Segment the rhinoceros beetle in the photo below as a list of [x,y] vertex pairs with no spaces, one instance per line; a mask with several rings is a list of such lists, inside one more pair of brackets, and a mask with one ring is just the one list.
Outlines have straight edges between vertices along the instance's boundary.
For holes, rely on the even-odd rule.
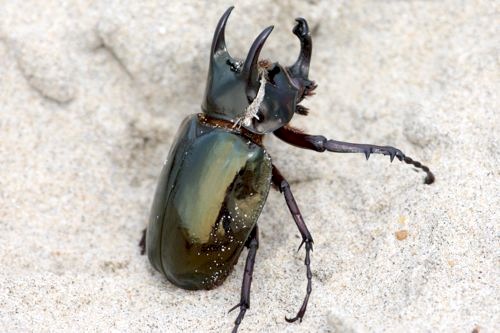
[[225,26],[233,7],[229,7],[219,20],[212,42],[205,94],[201,113],[190,115],[182,123],[161,173],[152,206],[148,227],[140,243],[154,268],[166,276],[169,281],[179,287],[192,290],[211,289],[223,283],[232,270],[245,246],[248,250],[239,302],[233,309],[240,308],[232,332],[236,332],[250,304],[250,289],[256,254],[259,242],[257,220],[265,203],[271,184],[282,193],[302,238],[304,248],[307,283],[306,295],[298,312],[293,318],[284,318],[289,322],[302,321],[312,289],[312,276],[310,264],[310,253],[313,248],[313,239],[303,219],[288,182],[273,163],[263,144],[263,136],[271,132],[285,142],[294,146],[319,152],[362,153],[368,159],[371,154],[389,155],[391,162],[395,158],[426,172],[425,184],[431,184],[435,179],[429,168],[405,155],[402,151],[394,147],[351,143],[329,140],[320,135],[309,135],[288,125],[294,114],[307,115],[309,111],[298,103],[312,94],[317,85],[308,76],[312,50],[311,34],[305,19],[297,18],[293,32],[300,41],[300,53],[294,65],[283,66],[276,62],[259,60],[259,54],[273,27],[266,28],[256,38],[244,60],[232,57],[227,50],[225,40]]

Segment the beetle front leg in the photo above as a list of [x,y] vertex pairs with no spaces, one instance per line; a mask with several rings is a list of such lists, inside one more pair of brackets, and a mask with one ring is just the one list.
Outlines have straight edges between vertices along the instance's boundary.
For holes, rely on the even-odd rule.
[[235,306],[228,311],[230,312],[239,307],[240,311],[234,323],[235,325],[233,329],[232,333],[236,333],[241,322],[244,317],[246,310],[250,308],[250,290],[251,286],[252,278],[256,255],[259,243],[258,236],[258,228],[259,227],[255,226],[250,235],[245,245],[249,248],[246,261],[241,291],[241,295],[240,302]]
[[304,263],[306,265],[307,285],[306,294],[301,307],[295,317],[291,318],[285,317],[286,321],[293,322],[297,320],[301,321],[305,313],[310,295],[312,291],[312,274],[310,266],[310,253],[313,249],[313,239],[304,221],[298,206],[291,191],[288,183],[277,168],[273,164],[272,169],[272,183],[284,194],[285,200],[290,211],[302,237],[302,241],[299,247],[299,251],[304,243],[306,252]]
[[425,184],[432,184],[436,179],[428,167],[408,157],[400,150],[391,146],[381,146],[366,144],[361,144],[344,142],[326,139],[324,136],[318,135],[311,135],[303,133],[299,130],[289,126],[285,126],[273,132],[277,137],[286,142],[297,147],[301,148],[314,150],[318,152],[322,152],[326,151],[342,153],[361,153],[365,154],[367,161],[372,153],[377,154],[389,155],[392,162],[395,157],[399,160],[411,165],[422,170],[426,173]]

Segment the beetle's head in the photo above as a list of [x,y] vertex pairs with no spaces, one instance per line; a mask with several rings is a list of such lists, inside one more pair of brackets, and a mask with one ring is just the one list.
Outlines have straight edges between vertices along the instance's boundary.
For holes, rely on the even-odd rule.
[[284,67],[279,64],[268,61],[259,61],[259,55],[262,48],[273,27],[271,26],[262,31],[252,45],[245,60],[240,60],[232,57],[227,51],[225,41],[225,26],[233,7],[229,7],[221,18],[216,28],[211,48],[209,69],[204,101],[202,107],[204,113],[212,117],[231,121],[255,133],[262,134],[271,132],[287,124],[292,118],[295,113],[306,114],[307,110],[299,104],[305,96],[309,95],[316,87],[315,82],[308,80],[309,65],[311,57],[312,45],[310,33],[306,20],[302,18],[296,19],[297,23],[292,32],[298,37],[301,43],[300,55],[297,60],[292,66]]

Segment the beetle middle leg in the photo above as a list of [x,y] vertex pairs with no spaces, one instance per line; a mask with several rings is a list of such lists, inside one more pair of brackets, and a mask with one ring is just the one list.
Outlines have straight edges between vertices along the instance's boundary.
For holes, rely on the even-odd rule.
[[342,153],[361,153],[365,154],[367,161],[372,153],[377,154],[389,155],[392,162],[395,157],[399,160],[411,165],[422,170],[426,173],[425,184],[433,184],[435,177],[428,167],[413,159],[407,156],[400,150],[394,147],[388,146],[381,146],[366,144],[351,143],[326,139],[324,136],[318,135],[311,135],[303,133],[301,131],[290,126],[285,126],[273,132],[280,139],[290,144],[301,148],[314,150],[318,152],[322,152],[326,151]]
[[232,333],[236,333],[241,322],[244,317],[246,310],[250,308],[250,293],[252,278],[256,255],[259,243],[258,236],[258,228],[256,225],[251,232],[249,237],[245,245],[249,248],[248,253],[246,260],[244,273],[241,291],[241,295],[240,302],[228,311],[230,312],[239,307],[240,311],[234,323],[235,325],[233,329]]
[[306,253],[304,263],[306,265],[307,285],[306,294],[301,307],[295,317],[291,318],[285,317],[286,321],[293,322],[297,320],[301,321],[305,313],[310,295],[312,291],[312,274],[310,266],[310,253],[313,249],[313,239],[304,221],[298,206],[295,200],[288,183],[277,168],[273,164],[272,171],[272,183],[278,188],[281,193],[283,193],[288,207],[290,211],[302,237],[302,242],[299,247],[299,250],[305,244]]

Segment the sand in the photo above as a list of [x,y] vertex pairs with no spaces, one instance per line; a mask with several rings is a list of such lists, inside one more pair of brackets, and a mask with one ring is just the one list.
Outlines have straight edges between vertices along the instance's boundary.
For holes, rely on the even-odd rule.
[[[316,243],[312,257],[313,291],[303,323],[287,324],[283,319],[298,310],[306,287],[303,251],[296,251],[301,239],[280,193],[272,191],[260,219],[260,243],[252,289],[251,307],[239,331],[244,332],[438,332],[500,332],[499,279],[500,137],[498,3],[487,1],[337,1],[271,2],[255,0],[238,2],[228,24],[227,43],[232,55],[243,57],[257,34],[270,23],[276,26],[263,51],[263,56],[290,65],[298,55],[298,42],[291,32],[296,16],[307,18],[313,30],[314,51],[310,77],[318,83],[316,94],[305,103],[311,110],[309,117],[296,116],[292,125],[339,140],[397,146],[410,156],[431,167],[438,179],[431,187],[423,184],[423,174],[414,172],[410,166],[374,155],[366,162],[364,156],[308,152],[287,145],[272,137],[265,140],[268,151],[289,181]],[[9,1],[0,2],[0,331],[5,332],[141,332],[230,332],[236,313],[226,313],[238,301],[244,260],[240,260],[229,280],[215,290],[191,292],[178,289],[153,270],[146,257],[140,255],[137,244],[147,220],[157,178],[180,121],[189,114],[200,112],[213,28],[230,1],[187,3],[176,1]]]

